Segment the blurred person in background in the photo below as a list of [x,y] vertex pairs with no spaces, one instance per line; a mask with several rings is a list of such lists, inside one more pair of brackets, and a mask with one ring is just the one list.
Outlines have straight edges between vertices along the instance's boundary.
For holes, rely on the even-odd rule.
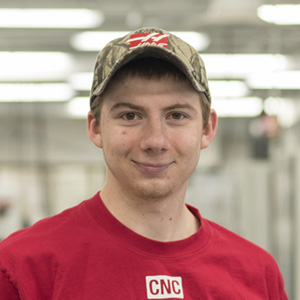
[[103,151],[107,167],[106,183],[100,192],[88,200],[55,216],[42,220],[30,227],[15,233],[0,243],[0,299],[10,300],[19,299],[29,300],[40,299],[173,299],[287,299],[281,274],[275,261],[267,252],[250,242],[201,216],[197,209],[184,202],[189,179],[197,165],[202,149],[206,149],[215,137],[217,126],[217,115],[211,107],[211,98],[203,62],[196,50],[177,37],[161,29],[143,28],[110,42],[99,54],[96,61],[90,101],[91,109],[87,117],[88,134],[92,142]]

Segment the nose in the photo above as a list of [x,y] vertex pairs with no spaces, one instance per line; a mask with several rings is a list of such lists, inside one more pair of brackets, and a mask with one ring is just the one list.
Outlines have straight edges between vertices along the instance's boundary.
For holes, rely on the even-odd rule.
[[168,149],[169,145],[167,135],[167,129],[165,125],[161,119],[159,118],[154,118],[156,119],[149,120],[146,122],[143,128],[141,143],[141,149],[148,152],[157,153],[162,153],[166,151]]

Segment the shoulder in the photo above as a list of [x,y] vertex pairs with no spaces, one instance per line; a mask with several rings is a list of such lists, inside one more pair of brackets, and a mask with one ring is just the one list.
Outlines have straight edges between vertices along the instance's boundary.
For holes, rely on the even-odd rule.
[[261,247],[248,240],[234,232],[227,229],[220,225],[208,220],[204,219],[202,221],[204,226],[209,226],[211,233],[210,246],[216,249],[216,253],[223,253],[226,257],[231,259],[231,260],[248,267],[249,268],[260,270],[264,269],[264,271],[270,270],[273,272],[278,273],[279,271],[277,263],[271,254]]
[[39,252],[48,251],[52,248],[56,247],[60,240],[66,240],[74,238],[75,227],[80,227],[80,223],[85,222],[85,201],[76,206],[68,209],[58,214],[41,220],[29,227],[19,230],[0,242],[0,253],[1,259],[4,257],[13,255],[16,257],[24,255],[26,253],[33,253],[38,250]]
[[[76,266],[86,253],[86,246],[94,242],[96,233],[100,230],[95,226],[97,223],[91,213],[91,209],[98,206],[99,199],[96,196],[90,199],[82,202],[76,206],[51,217],[42,220],[29,227],[16,232],[4,240],[0,244],[0,272],[6,275],[0,279],[4,280],[6,278],[12,284],[20,289],[32,290],[44,292],[49,290],[54,282],[56,274],[61,274],[71,266]],[[44,299],[42,296],[32,298]]]
[[[87,200],[72,208],[70,208],[56,215],[42,220],[27,228],[18,231],[14,233],[0,243],[0,269],[14,285],[22,285],[27,284],[29,289],[33,286],[47,286],[54,280],[53,276],[59,272],[64,265],[72,265],[76,259],[76,251],[85,243],[85,239],[90,239],[95,233],[89,229],[94,226],[93,219],[89,213]],[[44,274],[40,277],[38,274]]]
[[277,263],[273,256],[264,249],[249,241],[235,233],[213,222],[203,219],[203,226],[208,226],[211,233],[211,237],[206,250],[213,265],[227,273],[232,277],[237,279],[245,286],[249,287],[253,290],[262,291],[268,294],[270,298],[278,299],[278,295],[282,295],[282,299],[286,299],[283,279]]
[[188,204],[187,205],[188,209],[200,220],[201,225],[200,229],[198,233],[202,241],[204,238],[208,238],[206,246],[206,250],[219,255],[224,255],[228,257],[233,256],[242,258],[247,256],[247,260],[254,259],[257,261],[261,260],[264,261],[270,261],[272,264],[274,261],[273,257],[265,250],[252,242],[232,231],[218,224],[203,217],[200,213],[198,209]]

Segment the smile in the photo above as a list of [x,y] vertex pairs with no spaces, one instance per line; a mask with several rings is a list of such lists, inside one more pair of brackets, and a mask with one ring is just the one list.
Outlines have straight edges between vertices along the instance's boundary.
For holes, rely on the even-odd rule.
[[134,163],[134,164],[141,172],[149,174],[157,174],[165,172],[174,162],[162,164],[140,163],[142,162],[131,161]]

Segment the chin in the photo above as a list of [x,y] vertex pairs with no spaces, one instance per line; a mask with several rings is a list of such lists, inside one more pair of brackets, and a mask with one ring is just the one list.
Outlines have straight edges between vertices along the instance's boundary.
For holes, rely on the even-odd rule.
[[173,190],[174,190],[172,186],[161,186],[158,184],[153,184],[150,186],[135,186],[134,189],[137,196],[144,199],[155,200],[159,200],[163,198],[167,197],[173,194]]

